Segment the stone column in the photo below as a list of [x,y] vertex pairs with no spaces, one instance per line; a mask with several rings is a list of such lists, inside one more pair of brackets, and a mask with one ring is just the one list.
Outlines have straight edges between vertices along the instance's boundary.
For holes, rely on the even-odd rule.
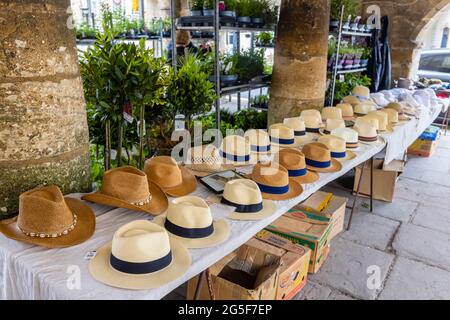
[[324,104],[326,84],[327,44],[329,21],[329,0],[282,0],[277,35],[272,84],[270,92],[269,115],[269,124],[282,121],[284,117],[298,116],[302,110],[310,108],[321,108]]
[[70,5],[70,0],[0,0],[0,218],[16,214],[18,209],[18,198],[21,192],[42,185],[58,185],[64,193],[87,191],[90,187],[90,172],[88,130],[82,84],[79,72],[74,32],[66,26],[70,20],[67,12]]

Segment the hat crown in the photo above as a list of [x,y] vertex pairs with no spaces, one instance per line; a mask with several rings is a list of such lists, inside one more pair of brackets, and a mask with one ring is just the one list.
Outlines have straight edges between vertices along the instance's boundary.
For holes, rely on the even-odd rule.
[[283,187],[289,184],[289,175],[287,169],[282,166],[275,164],[273,167],[271,163],[259,163],[254,166],[252,174],[252,180],[259,184],[265,185],[266,186]]
[[168,156],[159,156],[146,160],[144,170],[147,175],[149,180],[164,188],[168,188],[175,187],[179,185],[183,182],[182,173],[177,163],[172,157]]
[[369,122],[365,121],[357,121],[354,126],[353,128],[358,132],[358,136],[361,137],[371,138],[377,136],[377,130],[376,126]]
[[75,211],[73,214],[67,205],[59,188],[55,186],[37,188],[23,193],[19,196],[19,213],[17,223],[18,227],[25,233],[56,234],[60,233],[68,229],[73,224]]
[[364,122],[368,123],[372,125],[378,130],[380,129],[380,123],[378,118],[371,116],[368,115],[358,118],[355,124],[359,123]]
[[288,126],[295,130],[296,131],[305,131],[305,123],[302,117],[294,117],[292,118],[286,118],[283,120],[283,124]]
[[328,131],[331,131],[338,128],[345,128],[345,121],[342,119],[338,119],[328,118],[326,122],[326,128],[324,128]]
[[360,114],[367,114],[371,111],[377,110],[376,109],[376,107],[372,104],[367,103],[363,102],[356,105],[354,109],[354,112]]
[[362,86],[357,86],[353,89],[352,94],[353,95],[357,97],[368,98],[370,97],[370,90],[368,87]]
[[284,124],[278,123],[280,124],[275,124],[271,126],[270,125],[269,132],[270,136],[275,138],[286,139],[293,139],[294,137],[294,129],[291,127]]
[[247,179],[237,179],[228,182],[225,186],[223,194],[223,197],[227,200],[233,203],[241,205],[247,205],[258,204],[262,202],[262,196],[260,190],[258,186],[254,181]]
[[248,141],[249,144],[255,146],[265,146],[270,145],[270,137],[268,133],[264,130],[260,129],[249,129],[244,135],[244,136]]
[[386,108],[381,110],[381,112],[383,112],[387,114],[388,118],[388,120],[390,123],[394,123],[398,122],[399,118],[399,115],[397,110],[393,109]]
[[355,106],[359,104],[360,103],[361,103],[357,97],[353,96],[347,96],[342,99],[344,103],[347,103],[353,105],[351,106]]
[[129,223],[119,228],[115,233],[112,242],[112,255],[121,260],[136,263],[142,263],[156,260],[166,256],[170,251],[170,243],[167,231],[162,227],[155,224],[149,221],[143,220],[138,220]]
[[342,119],[342,110],[336,107],[324,107],[322,111],[322,118],[323,120],[332,119]]
[[386,113],[379,111],[372,111],[368,113],[367,117],[372,118],[374,118],[378,120],[379,129],[381,130],[385,130],[388,123],[388,116]]
[[319,110],[315,109],[310,109],[306,110],[303,110],[300,115],[304,120],[306,116],[307,117],[313,117],[317,118],[318,122],[322,122],[322,118],[321,113]]
[[320,126],[322,122],[320,117],[320,119],[315,116],[302,116],[302,117],[304,121],[306,129],[307,128],[311,128],[316,129],[320,127]]
[[338,128],[331,131],[331,135],[339,137],[344,139],[346,142],[351,143],[357,143],[358,141],[358,132],[352,129],[348,128]]
[[318,141],[319,143],[323,143],[325,145],[329,148],[331,152],[345,152],[346,150],[346,142],[345,140],[341,138],[336,136],[328,135],[329,136],[324,136],[320,137]]
[[306,144],[303,148],[302,151],[304,154],[306,159],[308,159],[321,162],[331,161],[331,154],[330,150],[325,144],[317,142],[313,143]]
[[225,153],[230,155],[241,156],[247,156],[250,154],[251,148],[246,138],[243,137],[238,135],[229,135],[224,138],[221,145],[221,150]]
[[289,170],[295,170],[306,169],[305,156],[300,150],[295,149],[284,149],[279,151],[278,156],[278,163],[285,168]]
[[133,202],[146,200],[149,196],[149,188],[146,174],[134,167],[128,166],[120,167],[109,170],[104,173],[101,193],[116,198],[129,202]]
[[186,196],[184,197],[176,198],[169,203],[167,214],[167,219],[174,224],[181,227],[188,228],[205,228],[211,225],[213,220],[210,209],[207,203],[202,199],[196,196]]
[[335,106],[341,110],[343,118],[344,117],[352,117],[354,114],[353,108],[351,104],[347,103],[342,103]]

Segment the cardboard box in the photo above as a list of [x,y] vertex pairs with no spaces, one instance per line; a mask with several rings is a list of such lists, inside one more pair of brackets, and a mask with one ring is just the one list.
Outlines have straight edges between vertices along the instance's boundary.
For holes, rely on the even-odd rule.
[[413,155],[423,157],[431,157],[437,148],[441,130],[439,127],[434,126],[430,126],[430,127],[426,129],[414,143],[409,147],[407,151],[408,155]]
[[253,245],[258,245],[258,243],[269,243],[272,247],[282,249],[282,251],[278,253],[273,252],[273,254],[279,254],[281,260],[281,264],[279,272],[276,299],[279,300],[290,300],[304,287],[307,281],[307,277],[311,252],[309,248],[302,246],[298,244],[294,244],[287,239],[267,231],[268,230],[262,230],[254,237],[257,239],[252,239]]
[[[281,251],[276,254],[268,253],[276,249],[283,250],[264,243],[259,249],[246,243],[231,254],[209,268],[210,274],[210,287],[209,289],[206,280],[201,290],[200,300],[210,300],[210,289],[213,293],[213,298],[217,300],[273,300],[276,298],[278,277],[280,265],[280,256],[278,255]],[[188,299],[193,299],[198,280],[198,276],[188,281]]]
[[308,219],[321,220],[323,217],[323,221],[332,224],[332,228],[329,240],[333,239],[337,235],[344,229],[346,207],[348,199],[331,194],[326,192],[318,191],[312,195],[306,200],[289,211],[289,215],[304,215]]
[[266,227],[266,230],[288,239],[294,243],[302,245],[311,249],[311,256],[309,264],[309,273],[317,273],[327,257],[329,249],[329,239],[332,228],[332,224],[321,219],[316,219],[312,217],[285,214],[275,221],[270,225]]
[[[397,171],[393,168],[390,170],[383,170],[383,160],[376,159],[374,160],[373,179],[373,198],[379,200],[387,202],[392,202],[394,197],[396,183],[401,172],[402,171]],[[363,176],[361,182],[360,195],[366,197],[370,196],[370,164],[368,163],[365,168]],[[356,192],[358,187],[359,178],[361,174],[362,165],[355,168],[355,177],[353,191]]]

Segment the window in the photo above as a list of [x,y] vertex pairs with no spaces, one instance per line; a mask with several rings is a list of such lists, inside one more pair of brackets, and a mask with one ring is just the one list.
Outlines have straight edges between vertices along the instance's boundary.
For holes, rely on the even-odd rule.
[[449,33],[449,29],[447,26],[445,29],[444,27],[441,43],[441,48],[447,48]]
[[425,56],[422,57],[420,63],[420,69],[423,70],[448,73],[450,72],[450,53],[448,54],[437,54]]

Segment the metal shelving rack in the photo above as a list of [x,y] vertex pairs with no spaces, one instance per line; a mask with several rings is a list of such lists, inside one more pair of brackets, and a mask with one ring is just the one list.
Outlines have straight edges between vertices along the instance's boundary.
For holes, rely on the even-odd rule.
[[[263,83],[249,83],[226,87],[221,88],[220,73],[219,48],[220,44],[220,32],[231,32],[236,33],[237,40],[235,49],[238,53],[240,50],[240,32],[251,32],[253,37],[254,32],[275,31],[274,29],[264,28],[242,27],[221,26],[220,23],[219,4],[219,0],[215,0],[215,7],[213,21],[213,26],[176,26],[176,14],[174,8],[176,8],[176,0],[171,0],[172,37],[172,43],[175,44],[176,30],[214,32],[215,63],[214,67],[215,87],[214,85],[217,98],[215,101],[216,123],[216,128],[220,130],[220,113],[221,97],[225,95],[237,94],[238,98],[238,110],[240,110],[241,100],[241,92],[248,92],[249,104],[250,100],[251,91],[255,89],[260,89],[271,86],[269,82]],[[177,59],[176,54],[176,50],[172,50],[172,62],[176,72],[176,63]],[[253,46],[253,38],[251,42]]]

